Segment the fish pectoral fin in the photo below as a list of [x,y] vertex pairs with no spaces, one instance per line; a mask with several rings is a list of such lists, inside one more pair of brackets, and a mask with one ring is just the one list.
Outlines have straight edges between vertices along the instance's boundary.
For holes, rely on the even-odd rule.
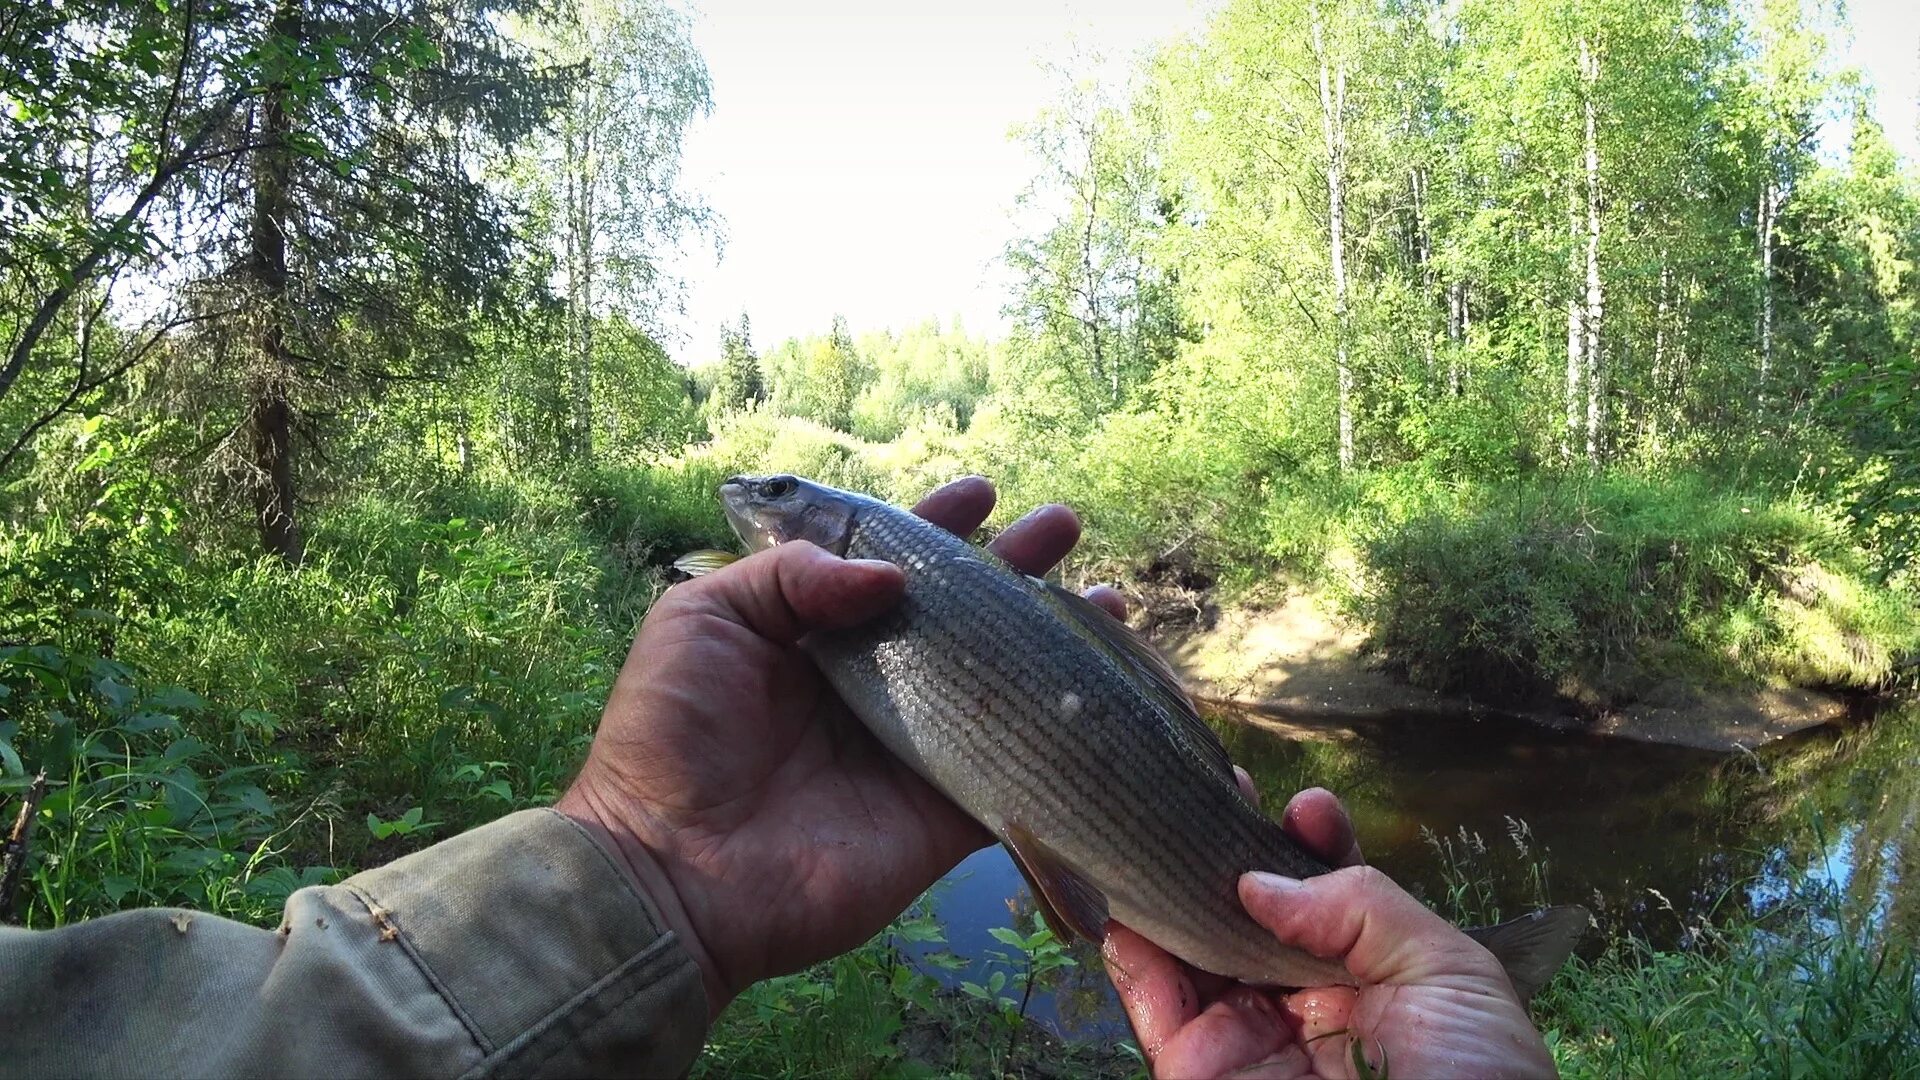
[[1584,907],[1570,905],[1546,908],[1493,926],[1465,929],[1465,933],[1490,951],[1502,965],[1523,1005],[1546,984],[1567,960],[1590,922],[1591,917]]
[[1056,937],[1069,941],[1076,936],[1094,942],[1104,941],[1108,912],[1107,900],[1102,892],[1076,873],[1068,864],[1023,826],[1016,822],[1008,822],[1002,833],[1002,840],[1030,885],[1038,908]]
[[714,549],[701,549],[684,554],[674,561],[672,568],[690,577],[696,577],[711,573],[738,560],[742,557],[733,553]]

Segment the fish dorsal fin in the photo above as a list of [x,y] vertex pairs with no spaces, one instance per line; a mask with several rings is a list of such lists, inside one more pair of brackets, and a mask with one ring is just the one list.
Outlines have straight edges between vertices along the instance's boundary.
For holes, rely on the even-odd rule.
[[1160,653],[1119,620],[1093,602],[1061,586],[1040,582],[1079,626],[1114,652],[1142,681],[1145,692],[1164,706],[1175,742],[1189,751],[1203,764],[1237,786],[1229,755],[1216,734],[1203,720],[1169,664]]
[[1042,916],[1058,938],[1068,942],[1075,936],[1094,942],[1104,941],[1108,907],[1104,894],[1080,876],[1027,828],[1017,822],[1008,822],[1002,833],[1003,842],[1029,883]]
[[1590,922],[1590,914],[1578,904],[1546,908],[1493,926],[1468,929],[1464,932],[1491,952],[1502,965],[1523,1005],[1546,984],[1568,959]]

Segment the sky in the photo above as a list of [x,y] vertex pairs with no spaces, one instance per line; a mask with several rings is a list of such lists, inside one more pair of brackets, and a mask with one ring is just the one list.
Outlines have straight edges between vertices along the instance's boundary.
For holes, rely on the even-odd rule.
[[[1076,55],[1100,54],[1116,65],[1157,41],[1197,28],[1204,20],[1205,0],[987,0],[938,6],[917,0],[808,2],[755,0],[706,0],[695,8],[694,37],[710,68],[715,108],[688,136],[683,177],[724,219],[724,248],[682,258],[686,313],[672,323],[672,352],[691,363],[716,355],[720,326],[748,313],[756,348],[827,329],[837,313],[857,332],[958,317],[974,332],[1000,333],[1008,281],[997,260],[1011,236],[1013,203],[1033,172],[1025,151],[1008,133],[1045,107]],[[1920,0],[1850,0],[1849,61],[1862,67],[1877,88],[1880,117],[1910,160],[1914,159],[1920,95]]]

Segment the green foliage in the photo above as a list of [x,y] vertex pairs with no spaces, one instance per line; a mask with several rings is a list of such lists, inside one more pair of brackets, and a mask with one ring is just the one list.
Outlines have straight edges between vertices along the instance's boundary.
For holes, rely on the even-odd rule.
[[158,904],[184,906],[263,921],[272,918],[294,887],[332,880],[332,868],[289,860],[285,808],[268,794],[268,768],[227,755],[204,722],[212,709],[204,698],[178,686],[147,686],[132,667],[104,657],[72,654],[52,645],[0,647],[0,694],[8,719],[0,723],[0,790],[20,790],[30,769],[48,773],[49,793],[39,806],[38,857],[29,874],[27,924],[58,924],[131,906]]
[[993,951],[976,979],[951,980],[967,961],[944,951],[925,951],[945,939],[925,897],[884,932],[853,951],[801,973],[751,985],[719,1019],[692,1074],[697,1077],[956,1077],[986,1075],[1061,1077],[1132,1075],[1138,1051],[1057,1041],[1025,1014],[1033,990],[1053,987],[1077,962],[1044,927],[998,927],[991,933],[1008,951]]
[[722,333],[720,365],[714,379],[710,400],[713,406],[722,410],[740,410],[765,398],[765,385],[759,360],[752,350],[749,318],[743,313],[738,327],[724,327]]
[[711,545],[723,529],[712,506],[713,476],[690,468],[445,487],[407,499],[366,495],[318,514],[306,566],[191,551],[145,460],[97,453],[85,512],[38,531],[11,530],[0,544],[0,641],[28,641],[0,650],[0,784],[14,790],[33,769],[47,767],[55,787],[42,807],[28,924],[60,923],[141,903],[176,903],[268,922],[290,888],[391,857],[434,837],[555,796],[579,762],[633,625],[665,583],[660,567],[685,547]]
[[[1803,4],[1665,0],[1380,5],[1233,0],[1146,62],[1129,90],[1076,81],[1020,135],[1036,162],[1009,248],[1011,336],[991,342],[939,324],[858,336],[846,324],[757,353],[744,313],[703,370],[678,368],[654,336],[670,241],[707,223],[697,195],[678,190],[679,143],[709,92],[683,16],[663,5],[147,4],[22,5],[0,50],[0,248],[0,330],[0,793],[49,770],[26,921],[46,926],[143,903],[175,903],[271,922],[284,895],[555,794],[578,763],[627,641],[682,551],[732,543],[711,493],[732,472],[790,471],[904,502],[965,471],[1001,485],[995,526],[1041,501],[1072,502],[1089,529],[1068,575],[1169,578],[1227,599],[1285,573],[1336,590],[1388,662],[1427,686],[1555,690],[1603,705],[1669,676],[1876,689],[1920,651],[1912,562],[1920,517],[1920,199],[1911,170],[1828,66],[1820,19]],[[1752,925],[1733,919],[1676,953],[1624,939],[1556,984],[1544,1003],[1568,1073],[1915,1074],[1912,952],[1812,894]],[[918,1075],[1039,1071],[1074,1054],[1031,1049],[1030,995],[1076,962],[1037,924],[1002,927],[986,969],[950,987],[902,951],[940,936],[923,910],[845,958],[750,989],[714,1032],[705,1074]],[[1363,755],[1320,746],[1275,753],[1258,772],[1360,789],[1378,783]],[[306,536],[257,561],[242,532],[298,508]],[[1459,883],[1444,902],[1484,910],[1463,838],[1436,840]],[[1854,115],[1844,161],[1814,152],[1819,115]],[[181,284],[135,302],[135,275]]]
[[1564,1077],[1727,1074],[1819,1077],[1920,1076],[1920,965],[1911,944],[1846,910],[1834,894],[1804,881],[1789,900],[1757,918],[1736,917],[1720,925],[1701,926],[1688,948],[1659,951],[1636,937],[1617,938],[1594,960],[1575,959],[1542,996],[1535,1010]]
[[1662,952],[1635,938],[1621,939],[1595,961],[1577,960],[1540,1000],[1542,1022],[1563,1077],[1728,1074],[1823,1077],[1920,1076],[1920,975],[1912,949],[1862,926],[1836,931],[1817,929],[1817,920],[1801,917],[1783,937],[1772,923],[1714,931],[1688,951]]
[[1764,496],[1720,493],[1698,479],[1657,482],[1612,475],[1592,480],[1477,486],[1396,483],[1385,477],[1369,491],[1354,532],[1362,566],[1347,599],[1350,610],[1372,629],[1374,646],[1421,684],[1450,689],[1547,687],[1603,697],[1631,692],[1647,677],[1677,673],[1871,688],[1889,678],[1894,664],[1920,646],[1920,624],[1909,604],[1873,581],[1835,516],[1809,504]]

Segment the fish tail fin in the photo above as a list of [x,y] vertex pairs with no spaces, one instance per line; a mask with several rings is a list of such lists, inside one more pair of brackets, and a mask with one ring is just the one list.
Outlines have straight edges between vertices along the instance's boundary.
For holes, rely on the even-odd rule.
[[1491,926],[1466,929],[1465,933],[1491,952],[1502,965],[1524,1006],[1549,981],[1570,956],[1591,919],[1587,910],[1577,905],[1551,907]]

